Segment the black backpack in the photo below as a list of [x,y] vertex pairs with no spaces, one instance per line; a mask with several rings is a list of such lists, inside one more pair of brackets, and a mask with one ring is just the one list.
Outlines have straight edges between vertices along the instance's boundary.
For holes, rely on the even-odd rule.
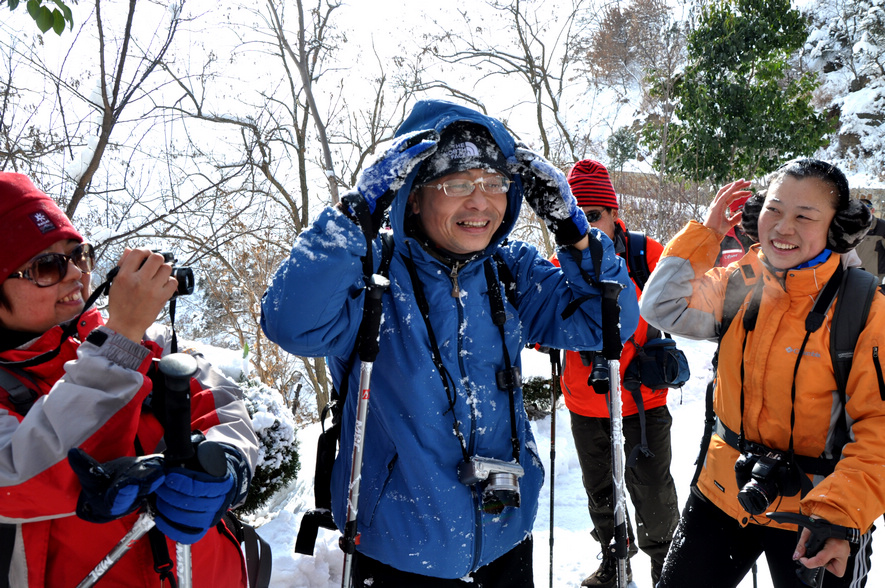
[[627,249],[628,254],[626,259],[627,263],[629,276],[633,279],[640,291],[642,291],[650,275],[650,272],[647,257],[647,237],[645,233],[639,232],[626,231]]

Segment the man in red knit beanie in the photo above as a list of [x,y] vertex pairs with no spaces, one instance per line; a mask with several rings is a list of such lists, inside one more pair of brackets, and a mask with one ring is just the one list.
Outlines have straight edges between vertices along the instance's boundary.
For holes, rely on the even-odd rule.
[[[623,425],[627,462],[625,481],[635,509],[637,528],[635,546],[632,525],[628,519],[629,557],[641,549],[650,556],[653,585],[659,578],[679,517],[675,486],[669,470],[671,461],[670,430],[672,419],[666,405],[667,389],[652,390],[634,381],[631,391],[622,385]],[[591,367],[583,363],[579,353],[567,350],[562,379],[563,396],[571,417],[571,427],[577,450],[594,530],[591,535],[602,544],[602,562],[598,569],[582,581],[582,586],[613,587],[617,580],[617,562],[611,550],[614,528],[611,446],[611,424],[605,395],[597,394],[588,383]],[[639,297],[645,280],[656,265],[663,249],[660,243],[639,233],[629,233],[619,215],[618,199],[607,170],[601,163],[587,159],[576,163],[567,176],[572,191],[591,225],[606,233],[613,240],[617,254],[626,259]],[[636,332],[624,346],[620,360],[620,376],[623,384],[625,371],[635,356],[637,347],[662,335],[641,318]],[[632,571],[628,561],[628,579],[632,581]]]

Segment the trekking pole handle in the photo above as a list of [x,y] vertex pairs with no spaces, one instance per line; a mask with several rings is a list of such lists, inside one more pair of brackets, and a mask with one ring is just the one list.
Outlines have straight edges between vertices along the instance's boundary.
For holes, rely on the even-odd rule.
[[[806,549],[805,556],[809,558],[815,556],[824,546],[827,539],[834,538],[848,541],[855,544],[859,543],[860,534],[858,530],[828,522],[824,519],[814,518],[802,514],[786,512],[770,512],[765,515],[775,522],[798,525],[800,533],[803,527],[809,529],[810,535],[805,545]],[[809,568],[796,561],[797,565],[796,574],[804,584],[814,587],[821,587],[825,567]]]
[[159,369],[164,378],[166,391],[165,404],[165,426],[164,437],[167,448],[165,454],[166,459],[169,464],[175,466],[182,466],[193,458],[195,454],[191,439],[190,380],[198,368],[196,360],[190,355],[183,353],[175,353],[163,357],[159,363]]
[[389,279],[379,274],[373,274],[365,288],[364,311],[364,318],[360,326],[357,342],[359,358],[363,362],[374,362],[379,351],[378,338],[383,307],[382,302],[382,296],[390,285]]

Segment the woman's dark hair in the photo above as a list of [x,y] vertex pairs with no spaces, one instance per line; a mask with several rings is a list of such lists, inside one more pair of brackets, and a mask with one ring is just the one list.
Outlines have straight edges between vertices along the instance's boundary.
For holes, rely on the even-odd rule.
[[849,206],[850,196],[849,185],[847,179],[841,170],[833,164],[815,159],[803,158],[788,161],[782,165],[770,175],[768,183],[770,185],[781,180],[785,176],[790,176],[797,179],[815,178],[830,184],[836,189],[838,198],[835,207],[837,211],[843,210]]
[[[846,253],[856,247],[867,233],[872,223],[873,217],[869,209],[860,201],[851,198],[847,179],[841,170],[833,164],[819,160],[807,158],[800,158],[786,162],[769,175],[767,185],[771,185],[782,180],[786,176],[801,179],[814,178],[825,182],[836,188],[837,200],[834,202],[836,213],[828,231],[827,248],[837,253]],[[750,238],[758,242],[758,221],[766,196],[767,190],[758,192],[744,204],[741,226]]]

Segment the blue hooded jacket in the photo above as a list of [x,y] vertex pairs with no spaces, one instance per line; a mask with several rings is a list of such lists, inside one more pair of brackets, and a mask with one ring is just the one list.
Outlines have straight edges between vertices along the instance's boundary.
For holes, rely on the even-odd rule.
[[[486,249],[454,269],[431,254],[407,231],[407,201],[419,165],[399,188],[389,211],[395,247],[389,272],[391,285],[384,297],[378,354],[372,372],[358,510],[359,552],[399,570],[436,577],[460,578],[505,554],[531,534],[544,474],[518,388],[515,393],[515,423],[511,422],[509,394],[496,386],[496,373],[505,368],[505,347],[512,365],[520,366],[520,352],[527,341],[562,349],[588,350],[602,348],[599,292],[581,276],[581,269],[571,254],[560,255],[561,269],[554,266],[533,247],[518,241],[503,243],[519,216],[524,191],[518,175],[514,177],[502,226]],[[349,378],[339,452],[332,475],[333,517],[341,529],[346,519],[360,364],[351,360],[363,311],[363,278],[360,258],[366,254],[366,241],[358,226],[335,208],[328,208],[296,240],[289,258],[278,270],[262,302],[262,327],[269,338],[291,353],[303,356],[328,356],[334,383],[339,390],[344,378]],[[519,461],[526,473],[519,480],[521,504],[496,515],[483,512],[480,493],[459,481],[458,467],[466,454],[511,462],[515,458],[510,435],[514,423],[519,444]],[[486,127],[510,164],[515,164],[515,141],[498,120],[444,100],[418,102],[396,134],[432,128],[440,131],[455,121],[470,121]],[[639,319],[635,293],[623,261],[615,254],[611,240],[594,228],[589,236],[603,244],[601,279],[627,284],[620,297],[621,338],[626,341]],[[496,252],[508,267],[516,285],[515,305],[504,298],[507,318],[504,338],[492,320],[484,264]],[[428,301],[430,326],[455,396],[453,409],[431,354],[431,338],[416,300],[405,258],[411,259]],[[560,315],[572,300],[590,296],[567,320]],[[593,274],[589,248],[580,255],[583,271]],[[380,237],[373,245],[376,266],[382,254]],[[456,419],[465,444],[452,431]],[[461,296],[451,295],[456,281]]]

